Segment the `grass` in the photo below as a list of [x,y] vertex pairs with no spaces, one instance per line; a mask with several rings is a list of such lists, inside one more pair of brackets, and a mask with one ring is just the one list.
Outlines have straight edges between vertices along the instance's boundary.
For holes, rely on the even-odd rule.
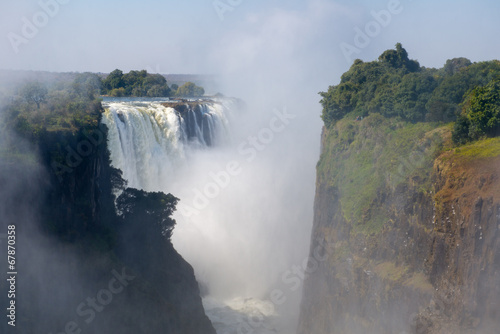
[[376,114],[372,114],[361,121],[357,121],[347,118],[337,122],[335,126],[328,130],[324,143],[324,150],[317,167],[318,171],[318,181],[338,189],[340,193],[340,199],[343,217],[353,225],[353,231],[368,234],[375,234],[381,231],[388,218],[377,201],[381,194],[392,191],[400,184],[408,181],[409,177],[418,177],[422,191],[428,191],[431,187],[429,172],[434,158],[441,148],[443,143],[443,133],[450,132],[444,127],[440,127],[432,123],[419,123],[413,124],[394,119],[388,119]]
[[465,145],[455,149],[455,156],[459,157],[463,157],[469,160],[480,158],[486,158],[495,157],[500,155],[500,136],[495,138],[491,138],[478,141]]

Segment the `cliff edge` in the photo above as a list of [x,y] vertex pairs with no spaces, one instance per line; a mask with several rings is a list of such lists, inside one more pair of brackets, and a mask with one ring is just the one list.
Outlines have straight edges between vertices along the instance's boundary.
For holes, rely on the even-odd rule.
[[[205,314],[193,268],[178,254],[160,227],[150,215],[152,211],[163,209],[167,203],[151,202],[141,208],[141,202],[129,201],[129,205],[135,206],[133,218],[123,219],[115,210],[115,191],[125,186],[120,171],[111,167],[106,141],[107,129],[100,124],[100,109],[89,115],[85,125],[69,130],[44,128],[32,132],[37,123],[25,123],[26,132],[32,135],[23,138],[13,134],[0,138],[0,186],[0,223],[3,231],[7,231],[7,226],[16,226],[16,257],[17,265],[15,327],[4,320],[0,326],[0,332],[24,333],[169,333],[216,334],[213,326]],[[5,297],[10,287],[4,279],[0,284],[0,290]],[[175,208],[176,197],[164,195],[171,208]],[[5,260],[0,266],[4,272],[8,272]]]
[[[344,118],[323,131],[321,157],[318,165],[311,252],[317,266],[311,266],[304,287],[298,334],[369,333],[497,333],[500,325],[499,309],[500,303],[500,140],[496,138],[482,140],[454,149],[451,143],[451,126],[441,126],[431,123],[410,123],[372,113],[363,119],[350,117]],[[326,244],[330,252],[317,258],[314,249]]]

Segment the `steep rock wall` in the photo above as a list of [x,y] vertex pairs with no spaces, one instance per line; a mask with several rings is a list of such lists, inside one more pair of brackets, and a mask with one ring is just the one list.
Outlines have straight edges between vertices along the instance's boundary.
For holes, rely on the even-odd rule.
[[327,243],[331,250],[326,261],[318,261],[318,266],[305,280],[298,334],[363,333],[495,333],[499,325],[498,308],[500,284],[499,275],[500,184],[499,180],[500,152],[475,155],[469,152],[482,151],[476,147],[468,151],[448,150],[449,129],[406,124],[372,115],[361,121],[343,120],[322,135],[322,154],[318,167],[314,220],[311,243],[311,257],[318,245]]
[[[106,143],[106,128],[97,126],[92,129],[81,129],[77,132],[48,132],[41,135],[36,148],[23,160],[0,163],[0,197],[13,199],[1,207],[2,231],[7,231],[7,225],[16,224],[18,233],[17,237],[19,272],[17,287],[17,323],[15,329],[3,322],[0,326],[1,332],[38,333],[63,333],[68,332],[99,333],[170,333],[215,334],[212,324],[204,312],[197,281],[192,268],[175,250],[168,239],[157,242],[152,250],[148,239],[158,239],[158,235],[145,236],[146,240],[124,240],[115,212],[112,185],[119,181],[119,175],[111,168]],[[136,255],[133,259],[117,252],[119,246]],[[7,295],[8,286],[5,281],[0,284],[1,295]],[[6,273],[5,260],[1,268]]]

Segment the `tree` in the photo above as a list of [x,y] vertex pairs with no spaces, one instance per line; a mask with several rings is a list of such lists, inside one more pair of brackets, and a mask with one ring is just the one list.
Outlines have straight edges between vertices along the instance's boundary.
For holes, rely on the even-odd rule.
[[167,84],[165,77],[159,74],[151,74],[146,77],[143,83],[143,88],[147,96],[152,97],[165,97],[170,95],[170,89]]
[[142,87],[143,83],[147,76],[148,75],[146,70],[142,70],[140,71],[131,71],[123,76],[124,87],[126,91],[126,95],[129,96],[133,95],[138,96],[142,96],[142,94],[137,95],[133,94],[134,89],[137,88],[141,89],[141,93],[142,91]]
[[140,223],[140,228],[145,234],[152,233],[157,230],[165,237],[169,239],[175,225],[175,220],[171,218],[179,199],[170,194],[165,194],[161,192],[147,192],[132,188],[126,188],[117,200],[117,208],[126,223],[137,226]]
[[469,141],[479,139],[485,136],[491,137],[500,135],[500,80],[495,80],[484,86],[477,87],[468,93],[463,104],[462,114],[458,118],[454,126],[452,134],[452,139],[455,144],[463,144]]
[[73,82],[72,87],[75,92],[81,97],[93,99],[96,95],[100,95],[103,87],[102,80],[97,74],[86,72],[87,73],[78,74]]
[[485,86],[475,88],[467,97],[464,104],[464,112],[470,122],[469,133],[469,137],[472,139],[477,139],[483,136],[496,136],[500,134],[500,81],[493,81]]
[[460,58],[456,58],[450,59],[447,60],[443,69],[446,75],[453,75],[458,72],[463,68],[465,68],[471,65],[472,65],[472,63],[469,59],[461,57]]
[[470,123],[468,119],[465,115],[460,115],[457,119],[454,125],[452,133],[452,140],[455,144],[459,145],[463,145],[469,141],[469,131]]
[[396,50],[387,50],[379,57],[379,61],[388,65],[395,68],[404,68],[410,72],[415,72],[419,70],[420,66],[418,62],[414,60],[409,60],[407,51],[402,47],[401,43],[396,43]]
[[144,79],[143,84],[146,87],[150,87],[154,85],[160,85],[162,86],[167,85],[167,81],[166,81],[165,77],[159,74],[150,74]]
[[48,92],[47,88],[42,84],[38,82],[32,82],[27,84],[22,88],[21,93],[24,99],[28,102],[32,102],[36,104],[38,109],[40,108],[40,104],[46,101],[46,99]]
[[205,92],[203,88],[195,85],[194,83],[190,82],[186,82],[184,85],[180,86],[177,90],[177,95],[180,96],[190,97],[197,96],[203,96]]
[[170,91],[166,85],[153,85],[148,89],[147,94],[148,97],[165,97],[169,95]]
[[116,69],[109,74],[103,82],[103,83],[107,90],[111,90],[125,87],[125,83],[123,77],[123,73],[120,69]]
[[437,86],[436,80],[430,75],[424,72],[416,72],[405,75],[397,88],[397,92],[395,98],[396,102],[395,105],[398,110],[400,110],[399,114],[410,121],[423,121],[427,112],[426,105],[432,93]]
[[126,96],[126,93],[125,88],[121,87],[122,88],[117,88],[110,91],[109,94],[110,96],[115,97],[122,97]]

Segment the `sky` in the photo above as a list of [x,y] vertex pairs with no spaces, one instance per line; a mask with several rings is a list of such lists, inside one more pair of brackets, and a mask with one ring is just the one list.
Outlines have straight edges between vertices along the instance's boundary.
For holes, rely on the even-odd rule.
[[[11,1],[1,0],[0,23],[0,69],[109,72],[117,68],[127,71],[133,69],[146,69],[150,72],[233,75],[254,71],[258,67],[279,77],[291,71],[298,72],[319,85],[334,84],[349,67],[353,59],[373,60],[400,41],[412,57],[426,67],[441,67],[447,59],[462,56],[478,61],[499,58],[500,46],[498,42],[500,3],[494,0],[474,1],[387,0],[382,1],[352,0],[265,0],[219,0],[170,1],[166,0],[35,0]],[[345,57],[341,47],[342,43],[355,46],[356,31],[364,31],[368,27],[373,28],[372,37],[350,57]],[[383,24],[373,25],[374,14],[390,8],[397,8]]]
[[[313,213],[315,166],[319,156],[321,125],[318,93],[337,83],[356,58],[368,61],[377,59],[380,54],[400,41],[411,57],[427,67],[442,67],[448,58],[466,57],[475,62],[500,58],[500,44],[498,38],[500,31],[500,4],[498,0],[469,1],[461,0],[232,0],[140,0],[0,0],[0,69],[40,70],[62,72],[110,72],[117,68],[125,71],[146,69],[150,73],[173,74],[214,74],[220,78],[222,94],[243,98],[249,105],[249,113],[239,122],[242,135],[255,134],[268,126],[276,110],[286,111],[294,116],[293,121],[244,173],[234,184],[239,187],[220,198],[234,197],[219,205],[222,209],[211,214],[219,220],[227,216],[228,224],[238,220],[229,214],[228,206],[234,209],[244,196],[254,194],[253,198],[246,198],[243,204],[247,204],[244,217],[262,216],[247,241],[254,246],[254,240],[266,239],[258,247],[279,260],[268,261],[280,273],[294,264],[300,264],[307,253]],[[275,250],[280,242],[284,243],[282,252]],[[256,269],[252,278],[261,274]]]

